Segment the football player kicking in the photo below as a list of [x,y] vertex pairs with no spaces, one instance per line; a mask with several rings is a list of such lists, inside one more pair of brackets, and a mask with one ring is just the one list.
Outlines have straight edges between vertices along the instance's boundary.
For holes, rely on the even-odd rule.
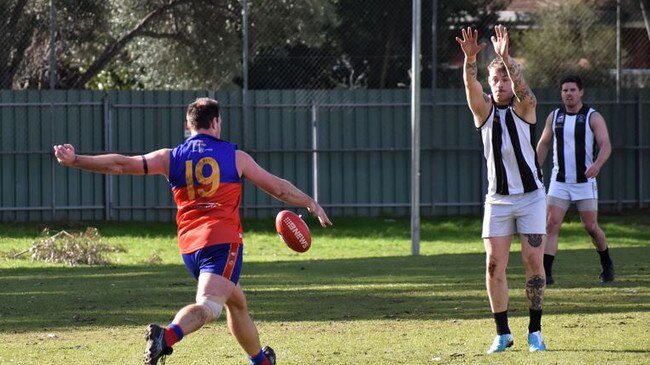
[[55,157],[61,165],[99,173],[141,175],[153,174],[162,175],[168,179],[177,207],[178,242],[185,266],[198,282],[195,303],[183,307],[167,327],[151,324],[147,328],[144,365],[156,365],[159,360],[172,353],[172,347],[186,336],[219,317],[225,306],[229,330],[239,343],[253,365],[275,365],[275,352],[269,347],[261,347],[258,331],[248,312],[245,296],[239,283],[243,252],[243,231],[239,214],[243,178],[247,179],[267,193],[288,204],[306,208],[324,227],[333,224],[319,204],[288,181],[273,175],[258,165],[250,155],[237,149],[236,145],[220,139],[222,124],[217,100],[201,97],[187,107],[186,122],[192,136],[174,149],[165,148],[139,156],[108,154],[92,156],[77,155],[73,146],[68,144],[54,146]]

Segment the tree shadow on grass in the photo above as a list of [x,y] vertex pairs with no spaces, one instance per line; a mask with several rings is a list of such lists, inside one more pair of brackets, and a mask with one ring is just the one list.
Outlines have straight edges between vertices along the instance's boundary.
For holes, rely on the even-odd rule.
[[[247,295],[252,316],[259,321],[334,321],[410,319],[443,320],[489,318],[489,307],[484,285],[484,254],[445,254],[428,256],[378,257],[369,258],[245,263],[241,282]],[[37,331],[61,327],[116,326],[170,321],[178,309],[194,300],[195,283],[182,265],[150,266],[17,268],[0,270],[0,331],[15,332]],[[650,247],[619,248],[615,253],[618,277],[615,283],[605,286],[597,285],[598,262],[593,249],[563,251],[553,274],[564,281],[547,289],[546,314],[650,312],[650,260],[640,258],[650,257]],[[525,281],[519,253],[513,253],[510,260],[509,281],[511,292],[510,309],[514,316],[528,316],[523,286]]]

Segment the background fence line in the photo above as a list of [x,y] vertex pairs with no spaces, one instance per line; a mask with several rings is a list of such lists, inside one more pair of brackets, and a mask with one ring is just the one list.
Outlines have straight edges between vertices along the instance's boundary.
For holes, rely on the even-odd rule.
[[[286,178],[303,190],[315,195],[332,216],[408,216],[410,212],[410,106],[408,90],[329,90],[320,92],[326,97],[318,102],[303,103],[301,90],[251,90],[249,106],[242,103],[240,92],[170,91],[0,91],[0,216],[2,221],[97,220],[173,220],[175,209],[166,181],[160,177],[140,176],[104,176],[61,167],[54,160],[51,150],[53,144],[70,142],[83,154],[110,152],[138,154],[183,143],[184,135],[183,124],[186,105],[200,95],[220,99],[224,121],[223,138],[237,143],[268,170]],[[424,216],[480,213],[486,187],[485,170],[480,139],[473,126],[462,90],[423,90],[422,99],[434,101],[422,104],[421,177],[421,211]],[[587,89],[585,102],[603,114],[608,124],[613,147],[612,155],[599,176],[601,210],[613,211],[646,206],[650,201],[650,144],[649,91],[642,89],[623,90],[620,102],[615,102],[615,91],[610,89]],[[284,206],[246,183],[242,205],[246,217],[271,217]],[[559,92],[554,89],[535,89],[539,101],[537,135],[541,134],[546,116],[558,104]],[[546,180],[550,175],[550,155],[544,168]],[[246,110],[252,118],[244,120]]]

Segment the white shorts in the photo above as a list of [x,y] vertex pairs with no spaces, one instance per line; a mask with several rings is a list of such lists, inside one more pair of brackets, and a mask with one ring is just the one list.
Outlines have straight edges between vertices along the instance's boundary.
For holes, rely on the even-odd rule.
[[525,234],[546,234],[546,198],[544,189],[538,189],[532,192],[510,195],[500,195],[498,194],[486,196],[482,233],[482,238],[508,236],[516,233]]
[[589,199],[598,199],[598,193],[596,180],[591,181],[584,183],[566,183],[551,180],[549,188],[548,195],[554,197],[572,202]]

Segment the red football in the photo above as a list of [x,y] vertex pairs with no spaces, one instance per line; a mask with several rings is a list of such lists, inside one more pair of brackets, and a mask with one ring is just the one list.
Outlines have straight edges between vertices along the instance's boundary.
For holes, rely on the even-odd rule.
[[297,252],[306,252],[311,247],[311,237],[309,229],[305,222],[301,218],[301,217],[293,212],[287,210],[283,210],[278,213],[275,220],[276,231],[287,246]]

